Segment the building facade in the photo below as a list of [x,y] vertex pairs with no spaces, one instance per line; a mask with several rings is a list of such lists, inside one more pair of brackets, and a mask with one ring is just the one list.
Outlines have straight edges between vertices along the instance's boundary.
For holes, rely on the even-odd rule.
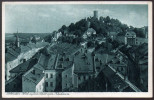
[[57,74],[55,70],[46,70],[44,71],[45,79],[45,91],[48,92],[53,92],[55,90],[56,86],[56,74]]
[[134,32],[127,32],[125,36],[125,44],[132,45],[136,45],[136,33]]
[[44,92],[44,85],[45,79],[43,73],[42,75],[42,70],[40,70],[36,68],[31,68],[30,70],[25,73],[22,77],[22,92]]

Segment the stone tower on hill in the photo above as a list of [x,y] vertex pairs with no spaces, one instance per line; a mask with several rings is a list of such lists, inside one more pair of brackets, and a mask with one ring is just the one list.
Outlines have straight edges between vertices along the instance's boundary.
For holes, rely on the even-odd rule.
[[98,19],[98,11],[95,10],[94,12],[94,16],[93,17]]

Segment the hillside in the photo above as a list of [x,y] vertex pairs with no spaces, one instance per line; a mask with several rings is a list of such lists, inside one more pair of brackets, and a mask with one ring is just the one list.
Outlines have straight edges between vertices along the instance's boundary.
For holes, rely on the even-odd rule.
[[89,27],[94,29],[98,35],[101,35],[106,36],[108,32],[115,32],[119,34],[117,35],[125,35],[126,31],[134,31],[136,33],[137,37],[144,37],[143,29],[141,28],[137,28],[132,26],[128,26],[128,25],[122,23],[117,19],[110,18],[109,16],[105,17],[101,17],[98,19],[91,17],[86,18],[88,19],[84,18],[86,19],[81,19],[81,20],[75,23],[72,23],[68,26],[63,25],[59,30],[60,31],[61,31],[64,36],[66,33],[71,34],[73,34],[80,37],[81,36],[82,36],[84,32],[88,29],[88,24],[90,23]]
[[[61,36],[58,40],[63,42],[74,43],[79,43],[85,40],[83,40],[83,35],[88,28],[92,28],[97,32],[96,37],[106,37],[109,32],[114,32],[118,34],[116,35],[122,36],[120,35],[124,36],[125,35],[127,31],[133,31],[135,32],[137,37],[145,37],[144,31],[148,31],[146,26],[146,30],[145,30],[142,28],[136,28],[132,26],[128,26],[128,25],[122,23],[117,19],[110,18],[109,16],[105,17],[100,17],[99,19],[92,17],[90,17],[82,19],[75,23],[72,23],[68,26],[64,25],[58,30],[57,31],[62,33],[62,38]],[[50,35],[46,37],[45,36],[45,41],[46,41],[50,42],[52,37],[54,37],[54,34],[57,32],[55,31],[51,34],[53,35]],[[74,36],[76,37],[71,37]]]

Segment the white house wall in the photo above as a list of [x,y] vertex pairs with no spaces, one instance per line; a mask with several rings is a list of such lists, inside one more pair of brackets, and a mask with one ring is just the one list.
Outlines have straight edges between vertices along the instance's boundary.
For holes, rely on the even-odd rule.
[[[45,91],[50,92],[55,90],[56,86],[56,71],[54,70],[46,70],[45,73],[45,84],[46,84],[47,81],[48,85],[48,86],[45,85],[45,90]],[[51,81],[53,84],[53,86],[50,86]],[[48,78],[46,78],[46,76],[48,73]],[[52,73],[53,77],[51,79],[51,75]]]
[[36,85],[36,90],[34,91],[39,92],[44,92],[44,86],[45,78],[43,77],[41,81]]
[[8,72],[23,62],[19,61],[23,59],[29,60],[27,59],[29,59],[34,55],[41,49],[44,47],[40,47],[42,48],[35,48],[31,50],[24,53],[21,53],[15,60],[7,62],[5,65],[6,65],[5,68],[6,72],[5,70],[6,74],[6,80],[8,80],[12,77],[10,77],[10,72]]

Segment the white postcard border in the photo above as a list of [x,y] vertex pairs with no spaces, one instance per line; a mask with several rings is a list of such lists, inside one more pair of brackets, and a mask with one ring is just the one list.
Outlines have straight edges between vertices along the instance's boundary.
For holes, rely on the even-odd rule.
[[[39,98],[76,98],[125,98],[151,98],[153,95],[153,68],[152,60],[153,62],[152,52],[152,42],[153,37],[152,28],[152,2],[148,1],[130,1],[132,2],[126,1],[128,2],[124,1],[85,1],[79,2],[75,1],[57,2],[47,2],[43,1],[45,2],[2,2],[2,93],[2,98]],[[7,4],[21,4],[19,5],[26,4],[148,4],[148,31],[149,29],[148,36],[148,92],[140,92],[142,93],[134,92],[56,92],[46,93],[48,92],[41,93],[25,92],[27,93],[17,92],[5,92],[5,59],[4,60],[3,58],[5,58],[5,6]]]

